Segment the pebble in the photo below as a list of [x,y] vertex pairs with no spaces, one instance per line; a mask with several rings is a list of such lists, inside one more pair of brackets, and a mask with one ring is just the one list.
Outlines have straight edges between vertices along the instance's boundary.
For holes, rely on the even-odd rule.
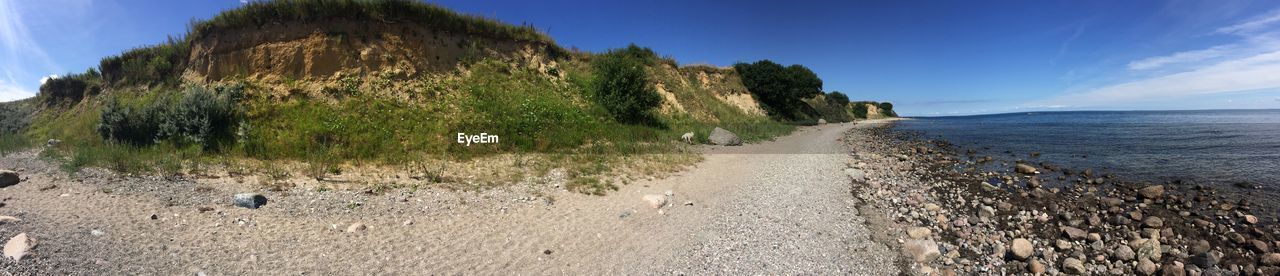
[[1023,238],[1014,239],[1011,243],[1010,250],[1011,254],[1012,252],[1013,257],[1019,260],[1025,260],[1031,257],[1034,253],[1034,249],[1032,243],[1028,240]]
[[1154,185],[1152,186],[1148,186],[1141,189],[1137,192],[1143,197],[1149,199],[1158,199],[1164,196],[1164,185]]
[[906,232],[908,236],[913,239],[922,239],[930,237],[932,233],[930,229],[925,227],[910,227]]
[[1151,275],[1155,273],[1158,268],[1155,263],[1148,259],[1140,259],[1135,267],[1135,271],[1142,275]]
[[367,226],[362,223],[357,222],[352,224],[346,229],[346,232],[353,233],[363,231],[367,229]]
[[9,216],[0,216],[0,224],[3,224],[20,222],[22,220],[15,217]]
[[1063,272],[1070,274],[1079,275],[1085,274],[1086,270],[1084,264],[1081,260],[1074,258],[1066,258],[1062,263],[1062,268]]
[[1148,227],[1155,228],[1159,228],[1163,227],[1163,219],[1154,216],[1150,216],[1143,220],[1143,224]]
[[1044,274],[1047,270],[1045,266],[1041,261],[1037,260],[1030,260],[1028,266],[1028,270],[1031,274],[1035,275],[1039,275]]

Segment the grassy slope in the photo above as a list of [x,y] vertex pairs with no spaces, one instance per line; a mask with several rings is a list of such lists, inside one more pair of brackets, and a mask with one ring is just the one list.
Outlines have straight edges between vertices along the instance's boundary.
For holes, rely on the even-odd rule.
[[[506,60],[486,59],[469,64],[467,73],[457,72],[454,76],[390,81],[410,84],[394,86],[425,100],[406,101],[371,91],[381,89],[375,76],[363,79],[344,96],[325,100],[300,98],[274,99],[253,90],[267,88],[248,83],[250,92],[239,108],[244,124],[236,129],[238,138],[231,147],[209,150],[162,141],[155,145],[137,147],[108,142],[95,132],[104,102],[110,97],[131,106],[143,106],[191,85],[177,80],[186,60],[176,59],[189,50],[188,41],[171,39],[165,44],[135,49],[103,60],[100,80],[94,70],[70,78],[90,80],[88,86],[101,88],[103,93],[83,93],[81,102],[50,104],[34,115],[30,126],[19,134],[0,134],[0,150],[8,150],[53,137],[65,141],[55,151],[47,151],[47,157],[65,162],[70,172],[82,166],[100,166],[127,172],[176,173],[237,159],[309,161],[327,166],[369,164],[404,164],[432,158],[467,159],[514,152],[548,153],[564,163],[595,163],[574,169],[575,183],[589,187],[593,194],[611,185],[598,183],[596,176],[610,173],[609,162],[627,162],[625,155],[680,152],[684,148],[675,142],[682,132],[694,131],[701,140],[716,126],[735,131],[747,141],[757,141],[788,133],[793,127],[761,116],[748,115],[712,96],[713,92],[699,87],[691,71],[662,66],[649,67],[652,78],[665,84],[692,115],[684,113],[658,115],[662,127],[623,124],[613,121],[603,109],[585,97],[591,80],[589,56],[563,60],[564,79],[551,78],[534,70],[514,67]],[[550,39],[526,26],[511,26],[477,17],[459,15],[442,8],[410,2],[335,1],[319,6],[306,1],[278,1],[252,4],[193,25],[191,35],[197,37],[214,32],[263,24],[261,14],[272,14],[281,20],[313,20],[323,15],[380,20],[413,19],[476,35],[550,43]],[[502,137],[501,144],[461,146],[454,142],[456,132],[487,132]],[[42,91],[40,98],[29,102],[59,102],[50,95],[74,95],[57,91]]]

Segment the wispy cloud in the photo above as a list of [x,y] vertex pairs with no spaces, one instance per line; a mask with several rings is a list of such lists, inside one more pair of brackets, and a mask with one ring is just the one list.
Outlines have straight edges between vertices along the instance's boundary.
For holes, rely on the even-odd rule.
[[1133,61],[1128,64],[1128,68],[1132,70],[1144,70],[1153,69],[1167,65],[1174,64],[1181,64],[1191,62],[1195,62],[1222,57],[1233,52],[1233,48],[1237,48],[1236,45],[1220,45],[1211,48],[1181,52],[1165,56],[1159,56]]
[[1274,27],[1280,24],[1280,9],[1239,23],[1216,29],[1214,35],[1227,35],[1235,37],[1236,41],[1207,48],[1179,52],[1167,55],[1151,57],[1132,61],[1127,64],[1127,70],[1136,71],[1161,69],[1153,75],[1057,96],[1048,100],[1027,104],[1035,106],[1060,105],[1071,106],[1111,105],[1162,100],[1185,97],[1247,91],[1265,91],[1273,89],[1280,93],[1280,30]]
[[[23,19],[23,14],[17,7],[18,1],[0,1],[0,45],[3,49],[4,62],[0,64],[0,69],[5,75],[4,79],[0,81],[0,99],[10,100],[32,96],[34,92],[28,90],[20,81],[32,75],[26,71],[31,67],[39,67],[48,71],[59,71],[58,67],[33,38]],[[36,78],[32,77],[28,82],[35,82]]]

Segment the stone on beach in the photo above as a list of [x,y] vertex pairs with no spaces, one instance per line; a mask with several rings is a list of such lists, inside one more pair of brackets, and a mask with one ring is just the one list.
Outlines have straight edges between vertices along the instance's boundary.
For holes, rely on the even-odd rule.
[[907,236],[913,239],[922,239],[930,237],[932,233],[930,229],[925,227],[912,227],[906,230]]
[[906,241],[903,245],[903,250],[905,255],[912,258],[916,263],[929,263],[941,256],[937,243],[931,240],[925,239],[913,239]]
[[854,181],[859,181],[857,182],[865,181],[866,179],[866,173],[861,170],[854,168],[847,168],[843,171]]
[[662,195],[654,194],[643,195],[642,200],[646,202],[649,207],[656,209],[661,208],[666,205],[667,201],[666,197]]
[[1024,174],[1037,174],[1038,172],[1036,168],[1030,165],[1022,163],[1017,163],[1015,167],[1016,172]]
[[255,193],[241,193],[233,196],[233,205],[239,207],[252,209],[256,209],[263,205],[267,204],[267,198],[261,194]]
[[1148,199],[1158,199],[1164,195],[1164,185],[1155,185],[1142,188],[1138,191],[1141,196]]
[[1070,274],[1077,275],[1085,274],[1086,270],[1084,264],[1081,260],[1074,258],[1066,258],[1062,263],[1062,268],[1063,272]]
[[709,134],[708,139],[712,144],[716,145],[733,146],[737,146],[742,145],[741,139],[735,134],[731,132],[718,127],[717,127]]
[[18,184],[20,181],[19,175],[17,172],[8,170],[0,170],[0,188],[6,187]]
[[15,261],[19,261],[28,254],[32,244],[26,233],[21,233],[8,240],[8,242],[4,245],[3,250],[4,256]]
[[1034,249],[1032,243],[1028,240],[1023,238],[1014,239],[1011,243],[1010,252],[1015,259],[1022,260],[1026,260],[1034,254]]

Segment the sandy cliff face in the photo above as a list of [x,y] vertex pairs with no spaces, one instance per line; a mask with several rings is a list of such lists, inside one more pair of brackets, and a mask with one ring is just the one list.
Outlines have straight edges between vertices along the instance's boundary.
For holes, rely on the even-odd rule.
[[344,75],[369,75],[380,72],[392,71],[408,76],[453,70],[461,62],[468,59],[497,56],[509,56],[528,48],[542,53],[546,45],[455,34],[434,30],[428,26],[379,22],[326,22],[325,24],[279,23],[257,28],[236,30],[211,34],[193,41],[188,68],[183,77],[189,80],[209,82],[237,78],[262,81],[299,80],[334,80]]

